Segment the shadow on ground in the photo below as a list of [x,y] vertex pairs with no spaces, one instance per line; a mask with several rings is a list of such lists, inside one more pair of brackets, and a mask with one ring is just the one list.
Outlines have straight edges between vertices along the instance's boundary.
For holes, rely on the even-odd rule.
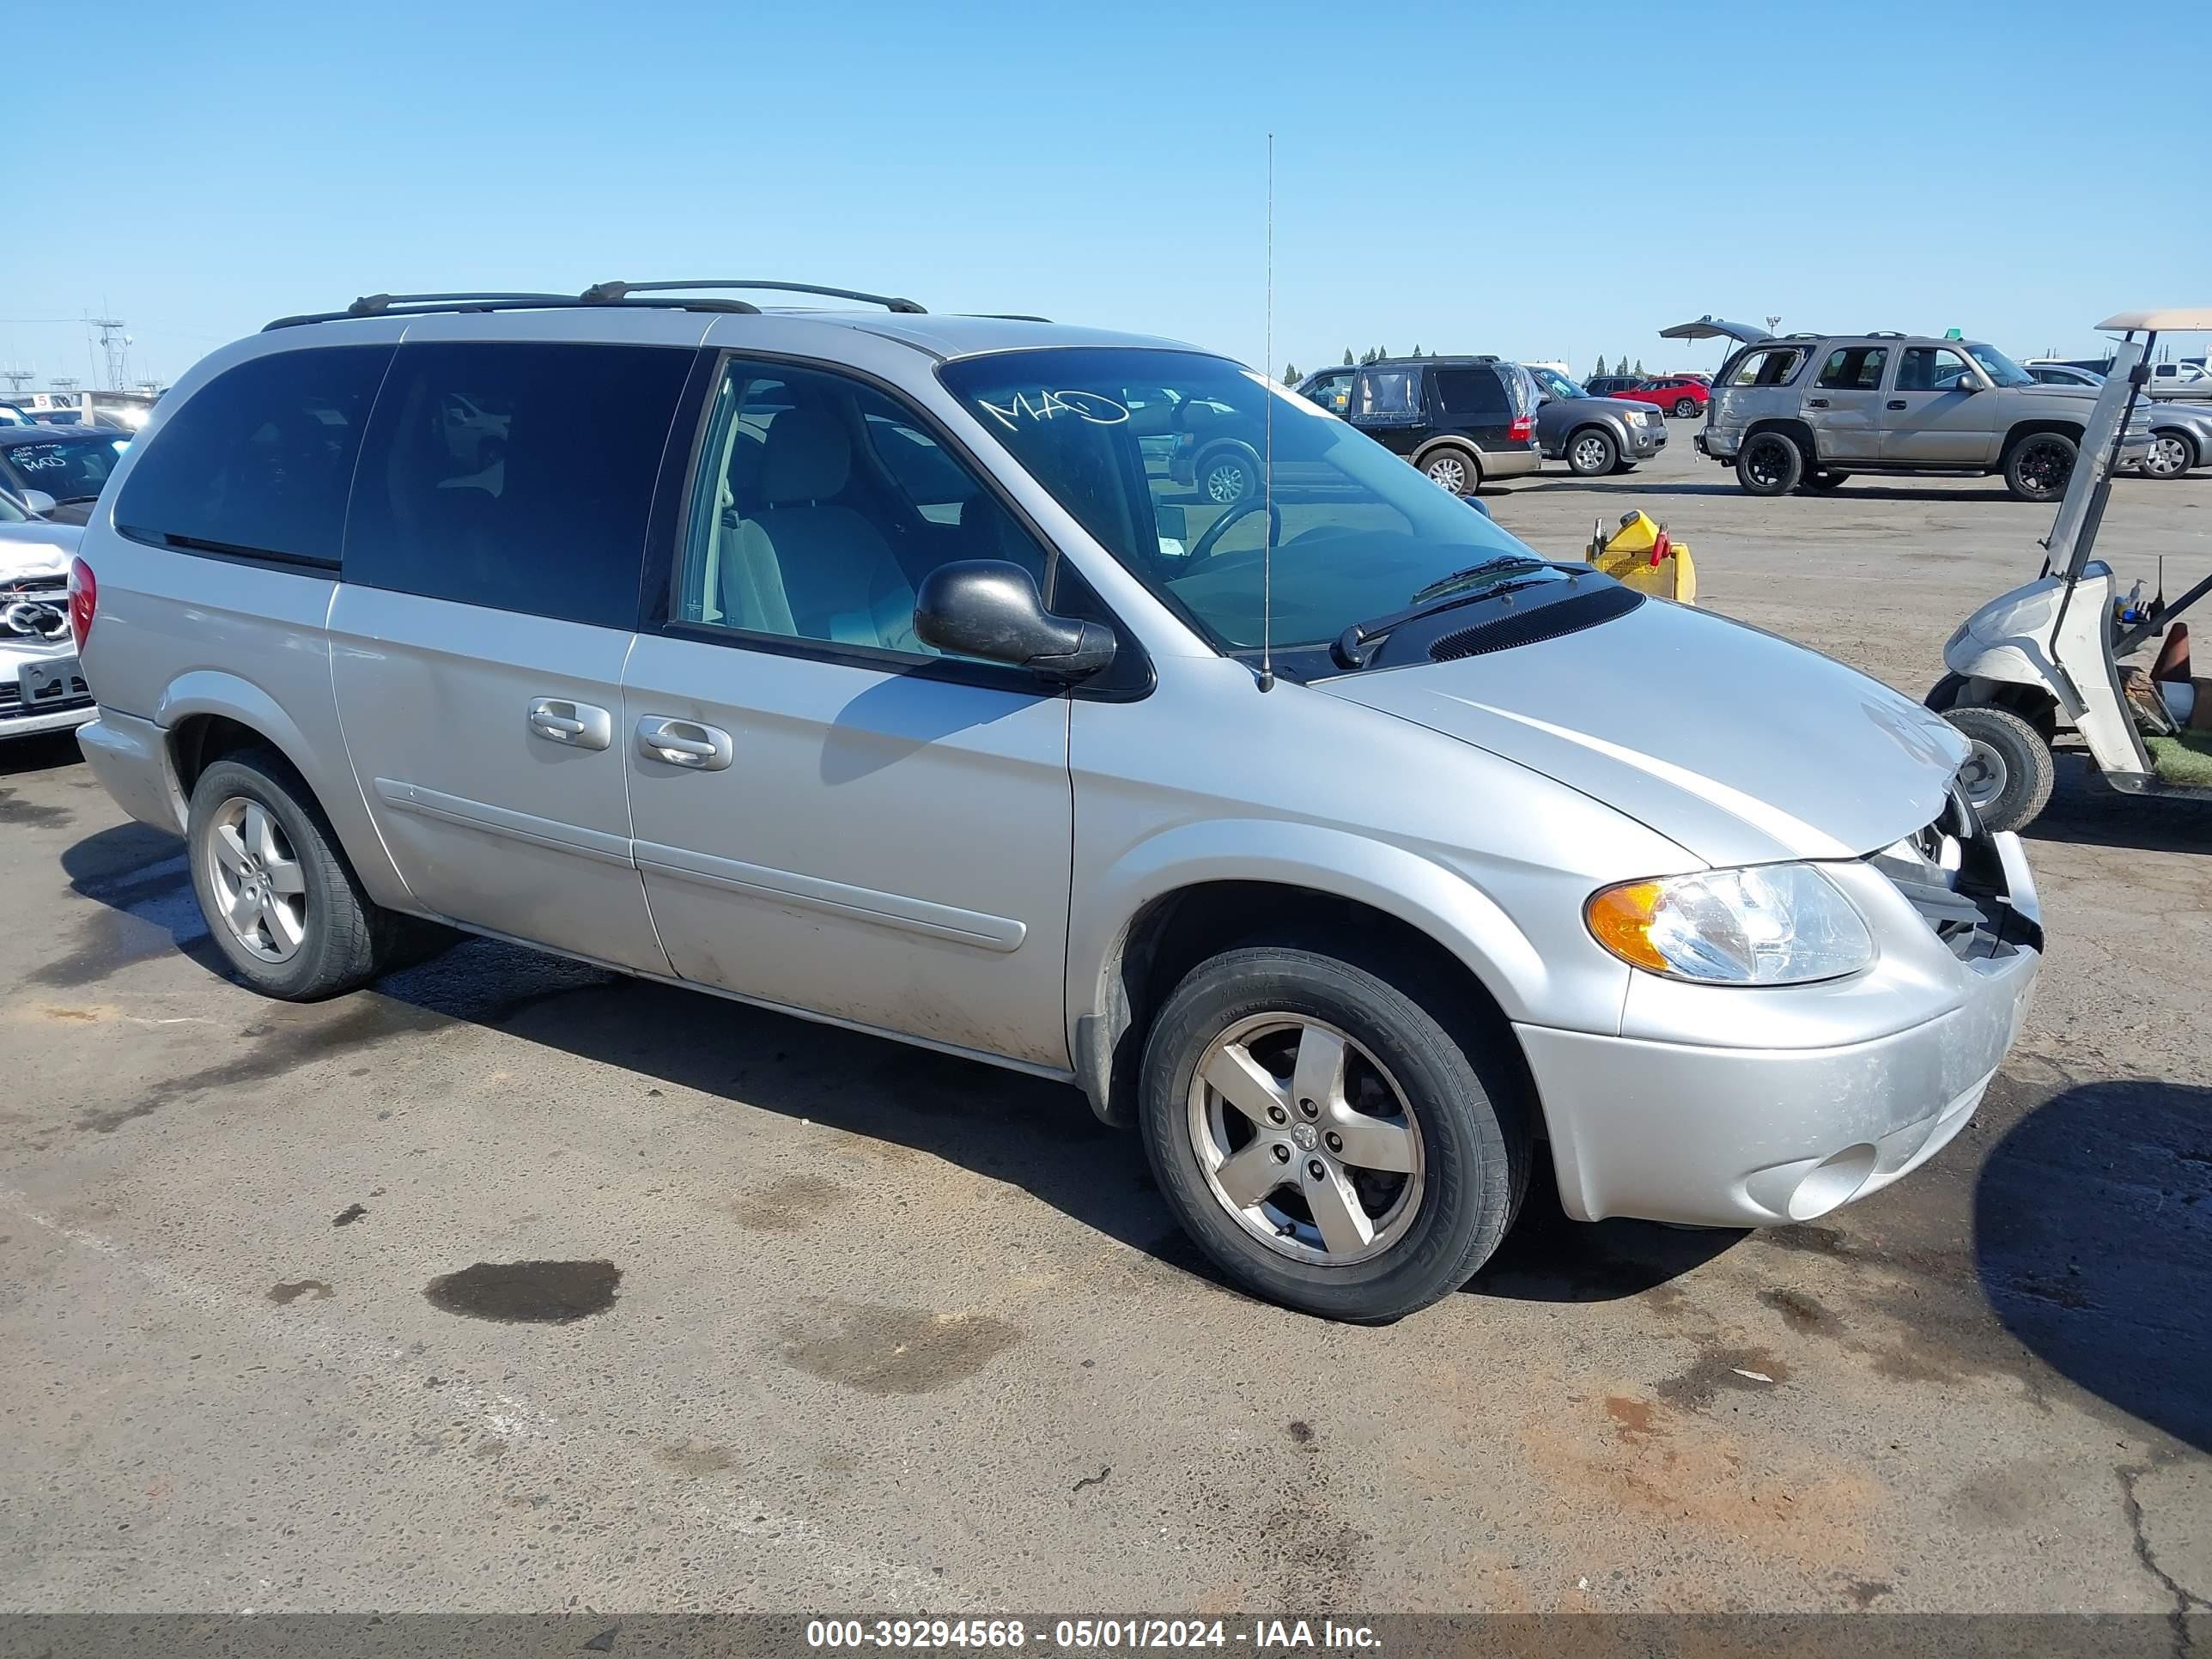
[[1975,1267],[1983,1291],[2006,1330],[2045,1364],[2098,1398],[2197,1449],[2212,1450],[2212,1088],[2155,1079],[2119,1079],[2081,1084],[2069,1080],[2023,1114],[1986,1154],[1974,1191]]
[[[690,1089],[719,1100],[732,1119],[750,1109],[772,1111],[926,1152],[1027,1190],[1090,1227],[1181,1268],[1218,1280],[1158,1196],[1137,1139],[1100,1126],[1078,1091],[1065,1085],[483,939],[468,939],[431,962],[387,976],[371,991],[293,1011],[250,1052],[162,1085],[159,1101],[125,1105],[98,1121],[112,1127],[187,1098],[198,1089],[276,1079],[292,1067],[465,1021],[635,1073],[640,1085]],[[179,839],[128,824],[81,839],[62,855],[75,892],[103,907],[88,914],[77,949],[33,972],[54,987],[85,987],[151,955],[177,950],[214,972],[222,967],[194,902]],[[1468,1292],[1519,1300],[1594,1302],[1634,1295],[1700,1266],[1740,1235],[1677,1231],[1632,1221],[1581,1226],[1563,1215],[1547,1162],[1539,1164],[1520,1224]]]

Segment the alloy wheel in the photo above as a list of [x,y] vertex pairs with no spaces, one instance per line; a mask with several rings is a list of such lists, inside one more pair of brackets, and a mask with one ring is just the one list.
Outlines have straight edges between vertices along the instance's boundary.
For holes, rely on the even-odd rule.
[[2142,465],[2142,471],[2148,475],[2162,478],[2177,477],[2188,471],[2191,458],[2188,446],[2183,439],[2170,433],[2157,434]]
[[2069,477],[2075,457],[2069,446],[2063,441],[2046,437],[2028,439],[2017,466],[2021,481],[2038,492],[2054,493],[2063,490]]
[[206,842],[206,872],[220,919],[240,945],[253,957],[270,963],[281,963],[295,956],[306,940],[307,926],[306,881],[303,870],[281,826],[264,802],[248,797],[233,795],[217,807]]
[[1233,460],[1225,460],[1215,465],[1207,474],[1205,489],[1208,499],[1218,505],[1232,505],[1240,501],[1249,493],[1250,483],[1245,467]]
[[1463,493],[1468,487],[1467,466],[1462,459],[1453,454],[1444,454],[1433,459],[1425,468],[1428,477],[1441,487],[1455,494]]
[[1571,459],[1577,471],[1585,474],[1594,473],[1603,469],[1607,463],[1608,446],[1604,439],[1594,434],[1587,434],[1575,443]]
[[1788,441],[1778,437],[1764,436],[1753,440],[1745,459],[1745,467],[1751,478],[1762,489],[1778,489],[1789,475],[1784,447]]
[[1376,1257],[1404,1238],[1419,1211],[1424,1188],[1424,1148],[1419,1126],[1399,1084],[1367,1048],[1335,1026],[1297,1014],[1270,1012],[1243,1019],[1220,1034],[1203,1054],[1189,1085],[1188,1130],[1209,1189],[1241,1228],[1273,1250],[1307,1263],[1345,1267]]

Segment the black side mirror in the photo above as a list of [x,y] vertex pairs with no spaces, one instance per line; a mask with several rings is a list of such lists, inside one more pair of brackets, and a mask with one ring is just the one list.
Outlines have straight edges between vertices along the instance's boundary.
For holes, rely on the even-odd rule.
[[1047,679],[1070,684],[1095,676],[1110,664],[1116,652],[1113,632],[1099,623],[1062,617],[1046,611],[1034,579],[1019,565],[1000,561],[962,561],[942,565],[925,577],[918,594],[915,618],[915,633],[924,642],[942,652],[1024,667]]

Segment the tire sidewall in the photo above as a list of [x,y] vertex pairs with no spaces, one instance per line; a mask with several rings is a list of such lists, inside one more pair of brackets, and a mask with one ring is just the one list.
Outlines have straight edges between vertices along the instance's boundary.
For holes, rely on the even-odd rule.
[[[1368,1322],[1395,1319],[1458,1288],[1502,1237],[1519,1190],[1513,1146],[1492,1097],[1458,1043],[1420,1006],[1368,971],[1311,951],[1254,946],[1227,953],[1198,969],[1170,998],[1147,1038],[1142,1064],[1140,1123],[1148,1161],[1164,1196],[1205,1254],[1238,1285],[1262,1297],[1324,1316]],[[1188,1130],[1188,1098],[1200,1059],[1219,1033],[1246,1017],[1271,1012],[1325,1021],[1349,1033],[1385,1066],[1405,1091],[1422,1137],[1425,1188],[1419,1212],[1407,1237],[1379,1257],[1340,1268],[1306,1263],[1274,1253],[1239,1227],[1209,1186]]]
[[[346,907],[360,907],[356,895],[334,887],[335,869],[326,834],[280,780],[251,764],[224,757],[210,764],[196,782],[189,808],[187,841],[191,883],[212,939],[234,975],[265,994],[289,1000],[314,996],[337,968],[332,954],[342,944],[342,919]],[[220,912],[207,871],[207,847],[215,813],[222,801],[240,797],[258,802],[275,817],[293,850],[306,890],[307,937],[301,949],[284,963],[272,963],[252,955],[235,939]]]
[[[1609,473],[1618,465],[1621,453],[1620,448],[1610,434],[1599,428],[1593,427],[1582,429],[1572,435],[1568,441],[1567,456],[1570,471],[1579,477],[1598,477]],[[1601,465],[1586,468],[1577,462],[1576,454],[1580,446],[1594,440],[1603,447],[1603,459]]]
[[[1243,454],[1233,448],[1225,448],[1211,454],[1198,470],[1199,491],[1209,505],[1222,507],[1236,506],[1250,498],[1258,491],[1260,479],[1257,469]],[[1210,492],[1209,482],[1212,476],[1225,466],[1235,466],[1243,480],[1243,487],[1233,501],[1218,501]]]
[[1961,733],[1994,750],[2005,765],[2007,775],[2003,787],[1992,800],[1975,809],[1984,823],[1993,830],[2016,830],[2034,819],[2050,798],[2055,768],[2051,750],[2033,726],[2009,710],[1978,706],[1948,709],[1945,715]]
[[[2010,492],[2021,500],[2045,505],[2061,499],[2070,479],[2072,466],[2079,464],[2079,446],[2062,433],[2036,433],[2019,441],[2007,457],[2004,470],[2005,481]],[[2053,489],[2031,488],[2019,472],[2021,461],[2033,449],[2045,447],[2054,441],[2065,445],[2072,455],[2067,480]]]
[[[1783,434],[1770,431],[1755,434],[1745,441],[1739,459],[1737,469],[1740,483],[1746,492],[1758,496],[1772,498],[1788,495],[1801,482],[1805,471],[1804,454],[1794,441]],[[1751,459],[1762,448],[1778,443],[1793,458],[1786,476],[1778,486],[1769,487],[1754,483],[1750,470]]]
[[1451,488],[1435,477],[1430,470],[1439,462],[1448,459],[1458,462],[1463,470],[1464,480],[1458,493],[1475,490],[1480,487],[1482,478],[1480,463],[1468,451],[1455,445],[1446,445],[1432,450],[1420,459],[1419,465],[1423,473],[1441,488]]

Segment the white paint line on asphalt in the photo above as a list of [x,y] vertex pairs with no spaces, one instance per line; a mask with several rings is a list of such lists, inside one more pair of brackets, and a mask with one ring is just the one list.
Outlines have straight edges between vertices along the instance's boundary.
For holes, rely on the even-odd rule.
[[265,1310],[156,1261],[137,1258],[113,1240],[65,1224],[32,1207],[27,1194],[13,1188],[0,1188],[0,1200],[24,1220],[124,1267],[166,1295],[227,1322],[242,1322],[258,1334],[276,1339],[283,1345],[369,1373],[401,1373],[417,1394],[457,1403],[480,1417],[485,1431],[509,1444],[553,1437],[559,1419],[526,1401],[441,1370],[435,1390],[429,1389],[429,1368],[409,1364],[403,1351],[364,1346],[304,1322]]
[[981,1597],[937,1572],[857,1552],[802,1518],[749,1504],[698,1503],[693,1513],[716,1528],[749,1539],[770,1540],[797,1545],[826,1578],[865,1585],[901,1607],[917,1598],[921,1607],[981,1608],[986,1605]]

